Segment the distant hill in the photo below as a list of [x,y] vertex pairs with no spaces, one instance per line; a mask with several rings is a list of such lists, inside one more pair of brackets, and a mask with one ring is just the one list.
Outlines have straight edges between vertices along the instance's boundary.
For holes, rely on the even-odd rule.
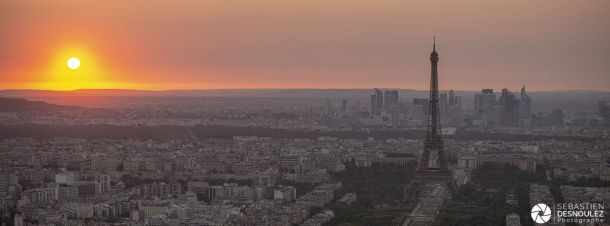
[[17,98],[8,98],[0,97],[0,112],[15,112],[38,111],[46,111],[66,109],[74,109],[79,107],[66,106],[51,104],[45,102],[39,101],[31,101],[23,99]]

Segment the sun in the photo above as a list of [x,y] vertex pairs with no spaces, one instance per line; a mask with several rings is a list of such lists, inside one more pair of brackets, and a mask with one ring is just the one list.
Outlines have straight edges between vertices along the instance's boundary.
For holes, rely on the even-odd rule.
[[68,67],[73,70],[78,69],[80,66],[80,61],[79,59],[75,57],[70,57],[72,58],[68,59],[67,64]]
[[55,53],[49,55],[49,63],[47,68],[41,70],[41,82],[35,83],[36,89],[49,90],[66,90],[89,89],[105,89],[131,86],[131,84],[122,83],[109,75],[115,75],[120,73],[110,73],[108,67],[103,65],[101,59],[101,54],[97,55],[91,50],[84,47],[72,46],[67,45],[58,47]]

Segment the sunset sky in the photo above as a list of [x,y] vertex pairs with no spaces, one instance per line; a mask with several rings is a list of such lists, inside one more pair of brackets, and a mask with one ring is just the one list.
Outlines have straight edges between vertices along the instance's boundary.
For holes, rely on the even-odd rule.
[[[429,80],[429,57],[433,36],[437,35],[437,49],[440,55],[439,69],[441,89],[476,90],[487,87],[517,89],[525,83],[531,90],[610,90],[610,0],[519,0],[503,1],[475,0],[470,1],[348,0],[198,0],[186,1],[114,0],[94,1],[72,0],[1,0],[0,5],[0,89],[44,89],[63,90],[93,88],[114,88],[159,90],[176,89],[261,88],[369,88],[373,87],[427,89]],[[72,56],[81,60],[80,68],[71,71],[65,63]]]

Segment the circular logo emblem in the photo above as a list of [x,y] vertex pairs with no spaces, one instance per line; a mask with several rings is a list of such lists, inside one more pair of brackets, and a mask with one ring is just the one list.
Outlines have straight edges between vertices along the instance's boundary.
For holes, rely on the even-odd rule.
[[531,212],[531,216],[534,221],[539,224],[543,224],[549,221],[551,217],[551,210],[546,204],[540,203],[532,207]]

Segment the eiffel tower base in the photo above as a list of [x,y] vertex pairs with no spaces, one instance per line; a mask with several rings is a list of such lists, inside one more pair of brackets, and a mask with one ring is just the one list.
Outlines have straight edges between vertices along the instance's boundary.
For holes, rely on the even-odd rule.
[[427,184],[438,183],[445,184],[453,197],[461,197],[458,187],[453,178],[452,171],[448,170],[418,170],[414,172],[414,176],[410,183],[405,187],[403,201],[415,200],[423,187]]

